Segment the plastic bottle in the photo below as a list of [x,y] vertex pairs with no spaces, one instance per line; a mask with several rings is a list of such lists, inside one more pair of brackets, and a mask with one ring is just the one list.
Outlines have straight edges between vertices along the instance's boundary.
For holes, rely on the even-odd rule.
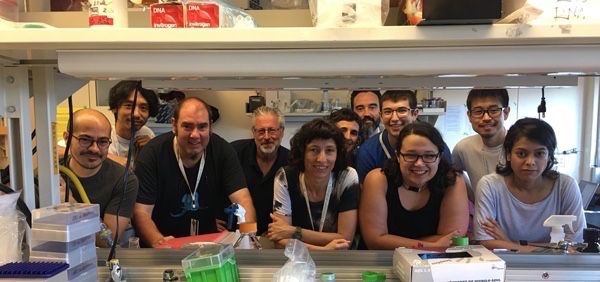
[[103,27],[128,28],[128,7],[127,0],[114,0],[110,1],[100,0],[89,0],[90,7],[89,14],[89,26],[93,28]]
[[110,246],[112,246],[113,245],[112,232],[104,223],[101,223],[101,229],[98,234],[100,238]]
[[321,109],[323,113],[328,113],[331,111],[331,107],[329,99],[328,90],[323,90],[321,105]]
[[572,215],[552,215],[544,221],[543,226],[552,228],[550,235],[551,238],[550,243],[557,243],[564,240],[565,235],[563,227],[564,225],[568,225],[571,231],[573,230],[572,226],[572,222],[576,220],[576,216]]

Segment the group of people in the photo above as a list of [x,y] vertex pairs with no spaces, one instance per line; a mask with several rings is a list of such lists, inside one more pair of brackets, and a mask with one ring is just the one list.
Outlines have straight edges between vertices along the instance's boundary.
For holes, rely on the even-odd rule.
[[[257,223],[258,235],[266,236],[278,247],[284,247],[288,239],[301,239],[311,249],[348,249],[358,236],[368,249],[393,249],[399,247],[433,247],[450,246],[453,237],[468,235],[488,248],[504,248],[532,251],[536,244],[548,243],[550,230],[542,226],[543,219],[555,214],[566,214],[578,216],[572,230],[566,230],[567,240],[581,241],[585,220],[577,183],[570,177],[552,170],[557,142],[552,127],[542,120],[527,118],[520,119],[507,131],[503,125],[510,112],[506,89],[472,89],[467,98],[467,116],[477,134],[461,140],[451,153],[439,131],[430,124],[418,121],[418,111],[415,92],[407,90],[389,90],[382,94],[375,90],[359,90],[351,93],[351,108],[332,112],[329,116],[312,120],[293,133],[289,150],[280,145],[285,129],[285,118],[279,110],[261,106],[250,115],[253,138],[229,143],[213,132],[210,106],[198,97],[188,97],[176,106],[172,122],[172,131],[158,136],[142,131],[149,116],[156,115],[157,103],[137,82],[123,81],[111,89],[110,106],[115,116],[114,129],[101,113],[88,109],[78,111],[74,114],[72,133],[65,133],[65,140],[72,137],[71,157],[68,164],[81,181],[92,202],[100,203],[103,219],[108,227],[122,234],[131,219],[135,233],[146,247],[158,247],[173,238],[227,230],[227,216],[224,209],[235,202],[246,210],[245,221]],[[135,148],[133,173],[116,163],[131,142],[132,137]],[[74,192],[74,200],[81,201],[80,195]],[[129,181],[123,185],[126,173]]]

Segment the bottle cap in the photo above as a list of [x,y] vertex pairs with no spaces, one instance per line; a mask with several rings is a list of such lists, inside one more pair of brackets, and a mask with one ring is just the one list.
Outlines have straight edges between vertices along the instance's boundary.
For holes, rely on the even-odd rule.
[[243,223],[240,223],[239,226],[240,233],[256,233],[257,231],[257,223],[255,222],[247,222]]
[[455,246],[467,246],[469,243],[469,238],[467,237],[463,237],[457,236],[452,238],[452,244]]
[[327,272],[329,273],[322,273],[320,277],[321,281],[335,281],[335,273]]
[[362,273],[362,280],[364,281],[377,282],[378,280],[378,274],[375,272],[370,271],[366,271]]

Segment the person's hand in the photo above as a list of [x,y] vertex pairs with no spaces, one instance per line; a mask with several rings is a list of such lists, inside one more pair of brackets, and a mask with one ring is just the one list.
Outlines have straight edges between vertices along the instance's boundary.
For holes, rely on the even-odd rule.
[[496,220],[488,216],[485,218],[489,221],[487,222],[481,222],[482,227],[486,233],[492,237],[496,240],[508,241],[509,243],[511,240],[505,234],[501,228]]
[[268,229],[267,234],[268,238],[272,241],[279,241],[279,240],[292,238],[295,231],[295,228],[287,223],[284,219],[278,217],[271,213],[270,212],[270,216],[273,222],[268,225]]
[[159,247],[159,246],[164,244],[168,241],[174,239],[174,237],[172,236],[168,236],[161,238],[161,239],[153,244],[152,245],[153,248]]
[[141,135],[134,138],[134,146],[140,148],[147,144],[151,139],[149,136],[145,135]]
[[218,232],[221,232],[227,230],[227,224],[224,220],[216,219],[216,223]]
[[436,241],[434,244],[435,247],[449,247],[452,243],[452,239],[454,236],[458,236],[460,234],[459,230],[455,230],[445,235]]
[[350,245],[351,242],[345,239],[335,239],[330,242],[330,243],[323,247],[327,250],[342,250],[347,249],[351,246]]

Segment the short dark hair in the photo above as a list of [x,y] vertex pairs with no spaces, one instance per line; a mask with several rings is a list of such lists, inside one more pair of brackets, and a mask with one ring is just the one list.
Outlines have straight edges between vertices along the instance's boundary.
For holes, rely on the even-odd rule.
[[302,126],[293,136],[290,141],[290,152],[288,156],[288,163],[303,172],[305,171],[304,162],[306,146],[309,143],[314,140],[324,140],[333,139],[336,145],[337,153],[335,165],[332,171],[336,174],[348,167],[347,153],[344,145],[345,141],[343,134],[339,128],[330,122],[322,118],[316,118]]
[[347,108],[343,108],[341,109],[332,111],[329,116],[325,118],[335,125],[341,121],[356,122],[359,127],[359,131],[357,145],[361,145],[368,137],[368,132],[367,132],[362,119],[360,118],[358,114],[351,109]]
[[183,106],[187,103],[194,101],[199,103],[202,104],[205,109],[208,113],[209,117],[209,124],[212,125],[213,121],[213,113],[210,105],[203,100],[197,97],[187,97],[182,100],[176,105],[173,116],[175,123],[177,123],[179,116],[180,111]]
[[493,98],[498,99],[501,103],[503,108],[508,107],[509,103],[509,98],[508,91],[502,88],[492,89],[475,88],[470,90],[467,99],[466,104],[469,111],[471,110],[471,106],[474,100],[482,98]]
[[370,92],[376,95],[379,101],[380,99],[381,101],[381,92],[378,90],[355,90],[351,92],[351,98],[350,102],[352,111],[354,108],[354,100],[355,98],[358,94],[366,92]]
[[[158,97],[154,91],[147,89],[141,88],[141,81],[128,80],[124,80],[119,82],[115,85],[109,90],[109,110],[116,110],[127,100],[129,96],[134,90],[138,89],[139,93],[144,97],[148,104],[150,117],[156,117],[158,113],[159,105]],[[115,119],[117,118],[117,114],[115,112]]]
[[[541,175],[552,179],[558,178],[559,174],[556,170],[552,170],[555,160],[554,152],[557,146],[557,141],[555,133],[552,127],[546,122],[542,120],[533,118],[524,118],[517,121],[507,132],[503,145],[505,154],[509,156],[516,142],[523,137],[546,147],[548,151],[548,164]],[[513,172],[510,161],[507,159],[505,164],[501,163],[497,165],[496,170],[497,173],[505,176],[511,175]]]
[[410,90],[388,90],[381,96],[380,103],[380,110],[385,100],[386,101],[398,102],[399,101],[406,100],[409,102],[409,106],[412,110],[417,108],[417,101],[415,92],[414,92]]
[[406,125],[401,131],[397,139],[396,148],[396,157],[386,160],[383,169],[388,176],[396,176],[398,177],[394,180],[402,184],[402,176],[397,158],[398,154],[401,150],[403,140],[410,135],[417,135],[426,138],[432,142],[438,149],[439,156],[440,160],[437,171],[433,178],[429,181],[428,186],[432,194],[433,193],[442,193],[450,186],[456,184],[456,176],[461,172],[456,167],[450,164],[443,154],[446,146],[441,134],[433,125],[425,122],[413,122],[413,123]]

